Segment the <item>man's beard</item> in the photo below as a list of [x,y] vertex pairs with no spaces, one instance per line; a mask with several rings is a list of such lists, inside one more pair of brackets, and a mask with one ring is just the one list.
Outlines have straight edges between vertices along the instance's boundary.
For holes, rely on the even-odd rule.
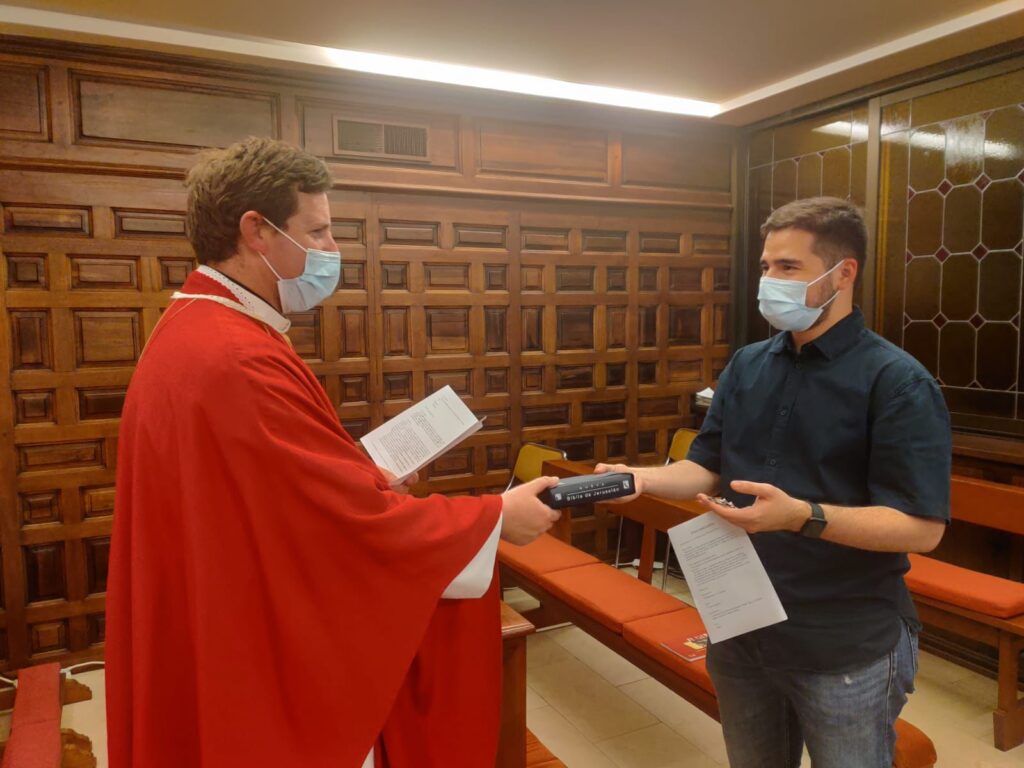
[[808,331],[812,330],[826,321],[829,317],[832,310],[836,303],[835,298],[838,293],[838,289],[833,289],[832,294],[824,299],[822,303],[818,305],[820,307],[827,303],[820,315],[807,330]]

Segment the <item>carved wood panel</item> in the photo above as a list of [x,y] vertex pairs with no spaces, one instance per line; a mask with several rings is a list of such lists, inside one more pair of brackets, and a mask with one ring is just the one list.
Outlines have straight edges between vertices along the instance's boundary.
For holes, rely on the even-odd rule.
[[1,172],[3,234],[0,238],[0,278],[3,282],[0,351],[4,356],[0,417],[4,424],[2,508],[3,625],[2,664],[12,666],[57,657],[68,659],[96,656],[101,650],[118,422],[128,382],[148,334],[170,296],[193,265],[192,251],[184,237],[184,195],[179,183],[45,174],[21,174]]
[[[131,372],[160,313],[195,265],[185,236],[183,175],[199,147],[224,145],[249,134],[280,136],[324,156],[338,180],[331,197],[334,235],[343,252],[339,290],[319,308],[292,317],[291,341],[321,380],[345,427],[357,437],[441,386],[451,385],[485,421],[485,428],[427,469],[421,491],[476,493],[504,488],[520,445],[528,439],[560,445],[574,457],[661,461],[672,430],[688,420],[689,394],[712,382],[728,355],[729,262],[728,128],[714,135],[661,119],[632,116],[627,123],[606,109],[607,125],[574,107],[513,109],[512,101],[388,85],[215,65],[209,62],[6,38],[0,65],[8,97],[0,101],[0,345],[0,566],[0,668],[101,655],[118,422]],[[353,151],[336,154],[338,121],[425,129],[423,147],[387,145],[380,159]],[[607,521],[585,515],[574,522],[579,542],[603,553]]]
[[[292,317],[291,341],[323,383],[343,423],[356,438],[442,386],[450,385],[485,422],[484,430],[427,468],[422,491],[473,493],[503,489],[521,443],[533,441],[558,445],[575,458],[660,462],[674,429],[689,421],[690,394],[714,381],[727,359],[728,217],[676,212],[559,204],[510,204],[452,198],[337,192],[331,194],[334,233],[344,254],[340,288],[322,307]],[[184,196],[175,183],[93,179],[86,205],[71,178],[50,178],[44,184],[47,199],[3,203],[4,221],[18,222],[3,233],[4,325],[10,362],[6,414],[15,439],[5,448],[8,515],[4,538],[5,618],[23,629],[7,634],[6,659],[18,661],[90,654],[101,630],[118,418],[131,371],[161,309],[192,267],[190,250],[177,225],[181,211],[155,206]],[[587,543],[603,554],[608,544],[604,526],[585,516],[576,525]],[[48,201],[75,200],[74,207]]]

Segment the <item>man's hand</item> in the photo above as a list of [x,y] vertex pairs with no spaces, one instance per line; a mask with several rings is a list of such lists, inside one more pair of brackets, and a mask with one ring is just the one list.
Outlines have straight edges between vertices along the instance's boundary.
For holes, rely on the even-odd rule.
[[709,509],[717,513],[724,519],[742,528],[749,533],[784,530],[798,532],[810,515],[810,507],[807,502],[795,499],[773,485],[736,480],[731,483],[731,488],[738,493],[757,497],[753,505],[739,508],[725,506],[715,503],[707,494],[697,494],[697,500]]
[[623,464],[610,464],[598,463],[594,469],[594,474],[617,473],[629,473],[634,476],[634,494],[600,502],[603,504],[619,504],[635,500],[638,496],[644,492],[643,486],[642,471],[638,468],[633,468]]
[[561,513],[548,507],[537,498],[538,494],[558,483],[559,477],[540,477],[502,493],[502,528],[501,537],[510,543],[521,546],[528,544],[547,531],[560,518]]
[[411,486],[419,482],[419,478],[418,473],[414,473],[402,483],[396,485],[397,476],[392,473],[388,470],[378,466],[379,471],[383,474],[389,485],[392,491],[401,494],[409,494]]

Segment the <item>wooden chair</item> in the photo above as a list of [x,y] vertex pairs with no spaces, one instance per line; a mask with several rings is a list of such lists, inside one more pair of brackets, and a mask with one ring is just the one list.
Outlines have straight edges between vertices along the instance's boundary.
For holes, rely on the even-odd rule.
[[505,490],[509,490],[516,485],[528,482],[543,475],[543,465],[545,461],[566,459],[567,455],[563,450],[536,443],[526,443],[521,446],[508,484]]
[[[665,464],[665,466],[685,459],[691,445],[698,434],[697,430],[686,428],[680,428],[673,434]],[[620,515],[619,522],[614,567],[618,568],[623,565],[619,559],[621,550],[624,516]],[[668,565],[671,552],[671,541],[666,543],[665,557],[662,564],[662,578],[661,589],[665,590],[667,585]]]
[[[568,457],[562,450],[541,444],[529,442],[523,444],[518,453],[506,491],[520,484],[528,482],[543,475],[545,462],[564,460]],[[546,614],[541,610],[526,611],[526,617],[538,628],[549,627],[550,623],[546,621]],[[554,526],[560,536],[571,539],[571,525],[568,514],[564,514],[562,521]],[[502,581],[502,593],[512,588]]]
[[699,433],[698,430],[687,428],[679,428],[673,435],[665,465],[680,461],[685,459],[692,444]]
[[[688,428],[679,428],[673,435],[665,465],[671,464],[685,459],[692,444],[699,432]],[[667,539],[663,565],[661,590],[666,590],[671,552],[671,541]]]

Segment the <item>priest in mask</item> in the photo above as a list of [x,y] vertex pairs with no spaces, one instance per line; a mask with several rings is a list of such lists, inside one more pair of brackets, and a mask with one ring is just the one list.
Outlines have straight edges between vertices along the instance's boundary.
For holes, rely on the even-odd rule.
[[310,310],[335,291],[342,261],[331,232],[329,171],[320,159],[280,141],[251,139],[202,157],[188,176],[188,231],[200,265],[176,294],[150,337],[129,388],[120,429],[115,516],[108,594],[107,663],[108,742],[111,768],[221,768],[235,766],[326,768],[478,768],[495,763],[501,676],[499,597],[494,561],[498,538],[524,545],[549,528],[558,515],[535,497],[557,480],[544,477],[499,496],[415,498],[369,460],[341,425],[323,386],[287,342],[288,314]]

